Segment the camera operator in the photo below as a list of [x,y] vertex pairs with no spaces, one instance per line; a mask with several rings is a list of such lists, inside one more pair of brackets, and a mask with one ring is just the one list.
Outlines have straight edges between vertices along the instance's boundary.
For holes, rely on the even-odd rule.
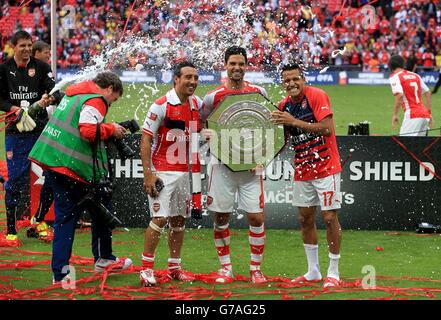
[[[8,125],[6,129],[5,139],[6,159],[8,170],[8,180],[5,184],[5,200],[7,216],[7,235],[0,238],[0,246],[19,246],[16,227],[17,211],[20,202],[24,199],[23,195],[28,191],[30,162],[28,158],[28,154],[48,121],[48,115],[44,108],[59,99],[56,93],[50,98],[48,94],[55,85],[51,70],[49,65],[31,56],[32,44],[32,36],[25,31],[18,31],[11,38],[14,54],[13,58],[0,65],[0,110],[8,114],[6,121]],[[37,102],[43,110],[32,118],[25,113],[23,107]]]
[[[96,186],[107,177],[108,169],[106,148],[103,142],[112,137],[120,139],[124,136],[125,128],[116,123],[108,124],[104,122],[108,109],[123,93],[122,83],[118,76],[110,72],[102,72],[91,81],[86,81],[67,87],[65,96],[56,109],[35,145],[30,154],[30,159],[47,170],[46,181],[53,188],[55,201],[55,219],[52,258],[52,268],[54,275],[54,283],[59,282],[70,273],[62,267],[68,266],[71,254],[76,224],[82,210],[78,205],[91,191]],[[112,230],[100,217],[98,213],[90,212],[92,223],[92,250],[95,262],[94,269],[97,273],[106,270],[118,271],[125,270],[133,264],[129,258],[117,258],[112,253]],[[107,209],[111,210],[110,196],[95,200],[102,202]]]

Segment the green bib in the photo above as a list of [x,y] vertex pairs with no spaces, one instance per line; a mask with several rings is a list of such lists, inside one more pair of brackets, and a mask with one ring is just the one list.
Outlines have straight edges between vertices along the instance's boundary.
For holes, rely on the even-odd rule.
[[30,159],[49,167],[64,167],[70,169],[80,177],[89,182],[97,182],[103,177],[107,175],[108,170],[107,155],[104,144],[101,140],[97,148],[97,154],[98,164],[95,169],[95,178],[93,172],[92,144],[88,140],[81,137],[79,127],[79,117],[84,103],[89,99],[98,97],[103,98],[100,94],[83,94],[69,97],[65,96],[55,110],[53,114],[36,143],[29,154]]

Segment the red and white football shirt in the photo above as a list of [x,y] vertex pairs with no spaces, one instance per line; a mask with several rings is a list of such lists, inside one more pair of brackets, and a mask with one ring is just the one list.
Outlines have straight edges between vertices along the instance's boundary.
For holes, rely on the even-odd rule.
[[401,70],[394,73],[390,76],[390,81],[393,95],[403,94],[403,101],[402,105],[403,111],[409,113],[410,119],[419,118],[430,118],[430,111],[423,105],[422,100],[422,93],[425,93],[429,91],[429,89],[418,74],[405,70]]
[[214,90],[207,93],[207,94],[204,98],[202,106],[200,113],[203,124],[204,123],[213,110],[217,108],[219,105],[227,96],[232,95],[251,93],[257,92],[260,93],[266,97],[268,97],[265,89],[259,86],[253,85],[248,82],[245,82],[245,86],[243,89],[237,90],[228,89],[224,84]]
[[185,172],[189,170],[188,157],[190,130],[200,132],[199,112],[198,111],[201,105],[201,99],[194,95],[190,97],[187,102],[182,104],[174,89],[172,89],[164,96],[155,101],[150,108],[148,112],[142,128],[142,132],[153,137],[152,158],[152,164],[157,171],[174,171]]
[[[336,137],[334,132],[328,137],[302,131],[298,128],[290,127],[286,127],[286,135],[291,139],[295,150],[294,169],[294,181],[305,181],[325,178],[334,174],[341,172],[340,158],[336,141]],[[312,123],[316,123],[333,114],[330,105],[330,101],[328,96],[323,90],[305,85],[303,95],[294,101],[289,95],[279,103],[279,110],[288,112],[296,118],[300,120]]]

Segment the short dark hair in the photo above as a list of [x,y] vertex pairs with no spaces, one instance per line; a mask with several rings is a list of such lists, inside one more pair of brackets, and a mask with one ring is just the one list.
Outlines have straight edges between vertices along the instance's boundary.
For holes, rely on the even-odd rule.
[[225,63],[227,63],[231,55],[242,55],[245,59],[245,63],[247,63],[247,56],[246,51],[244,48],[237,46],[232,46],[228,48],[227,49],[225,52]]
[[183,61],[175,65],[173,75],[179,77],[182,75],[182,69],[185,67],[190,67],[196,69],[197,69],[195,65],[191,62],[189,61]]
[[295,70],[299,70],[301,76],[304,77],[304,74],[302,69],[300,65],[296,63],[288,63],[290,64],[283,65],[281,69],[281,73],[279,74],[283,75],[283,72],[288,71]]
[[109,87],[110,86],[114,87],[113,88],[112,92],[119,92],[121,96],[123,93],[123,85],[119,77],[114,73],[109,71],[105,71],[98,74],[92,81],[97,84],[100,88],[104,89]]
[[41,52],[46,49],[50,49],[50,45],[42,41],[37,41],[33,43],[32,48],[32,56],[35,56],[35,54],[37,51]]
[[405,62],[403,57],[399,55],[395,55],[391,57],[389,61],[389,67],[392,72],[396,70],[398,68],[404,68],[404,66]]
[[24,39],[33,41],[32,40],[32,36],[27,32],[22,30],[17,32],[12,36],[11,41],[11,42],[14,46],[17,45],[18,41]]

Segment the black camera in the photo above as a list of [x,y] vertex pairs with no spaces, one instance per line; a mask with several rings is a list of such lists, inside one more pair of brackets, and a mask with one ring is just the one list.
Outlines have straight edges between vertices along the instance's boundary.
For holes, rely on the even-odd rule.
[[369,136],[369,122],[367,121],[363,121],[365,122],[360,122],[360,123],[356,125],[352,123],[351,122],[348,126],[348,135],[365,135]]
[[102,202],[104,200],[110,201],[113,192],[115,188],[114,184],[108,179],[103,179],[88,192],[77,204],[77,208],[82,211],[88,211],[90,215],[94,215],[104,223],[112,229],[120,225],[121,227],[122,223],[116,215],[109,210],[107,208]]
[[192,210],[191,208],[191,218],[199,220],[202,219],[202,211],[201,209],[197,209],[193,208]]
[[[126,160],[127,158],[131,158],[136,155],[136,152],[121,139],[118,139],[114,137],[113,136],[110,140],[116,148],[120,157],[122,160]],[[140,130],[140,128],[136,120],[132,119],[133,120],[130,120],[118,123],[120,125],[133,134]]]

